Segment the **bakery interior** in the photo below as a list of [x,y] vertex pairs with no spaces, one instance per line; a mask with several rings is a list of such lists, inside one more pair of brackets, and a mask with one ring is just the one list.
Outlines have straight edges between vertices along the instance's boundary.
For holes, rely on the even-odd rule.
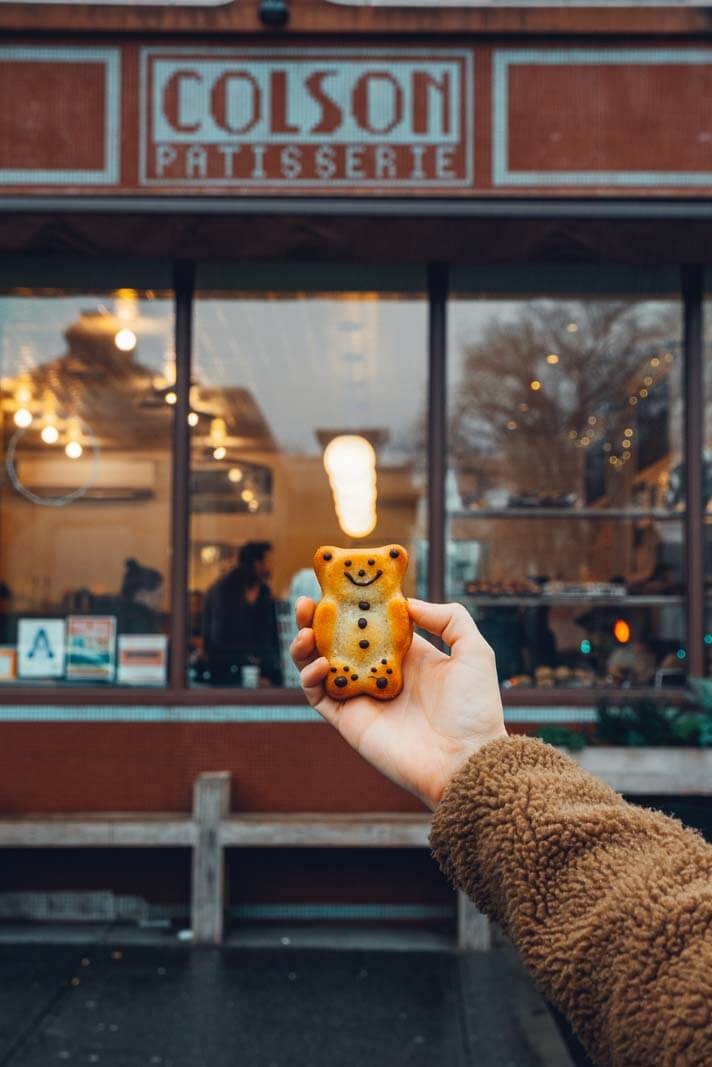
[[[678,295],[485,294],[451,286],[447,310],[447,463],[445,479],[445,596],[465,604],[496,651],[504,688],[676,687],[685,684],[684,526],[682,305]],[[318,544],[375,546],[398,541],[411,553],[406,592],[427,597],[428,479],[428,295],[420,285],[391,290],[221,287],[208,271],[196,284],[188,422],[190,431],[187,685],[194,690],[219,686],[295,688],[299,680],[287,656],[297,595],[319,595],[310,562]],[[16,647],[19,619],[114,616],[118,634],[170,634],[173,422],[177,403],[173,295],[169,289],[30,289],[7,289],[0,298],[3,472],[0,487],[0,647]],[[231,588],[262,603],[259,642],[239,627],[217,618],[224,632],[220,668],[207,649],[210,599],[225,616],[238,608],[224,597]],[[254,590],[227,582],[247,545]],[[75,678],[24,679],[14,672],[3,685],[81,686]]]

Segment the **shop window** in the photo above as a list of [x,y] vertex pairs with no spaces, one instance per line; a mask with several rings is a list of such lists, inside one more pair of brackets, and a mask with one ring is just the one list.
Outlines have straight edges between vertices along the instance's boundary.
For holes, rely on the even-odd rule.
[[[193,686],[298,686],[298,675],[287,653],[295,628],[294,605],[299,595],[321,595],[311,565],[318,545],[373,546],[399,541],[411,552],[406,591],[424,593],[426,509],[425,412],[427,368],[427,299],[421,294],[382,292],[235,292],[201,289],[200,278],[194,313],[194,356],[189,420],[191,425],[190,622],[189,677]],[[345,452],[346,470],[326,469],[325,450],[339,437]]]
[[455,295],[449,303],[449,455],[447,505],[447,595],[465,602],[496,652],[501,681],[506,687],[669,686],[684,684],[684,487],[682,461],[681,310],[679,301],[603,299],[481,299]]
[[57,289],[21,289],[0,294],[0,364],[2,419],[2,477],[0,481],[0,674],[5,685],[164,685],[166,680],[169,589],[171,462],[171,421],[170,390],[174,377],[172,297],[150,291],[76,291]]

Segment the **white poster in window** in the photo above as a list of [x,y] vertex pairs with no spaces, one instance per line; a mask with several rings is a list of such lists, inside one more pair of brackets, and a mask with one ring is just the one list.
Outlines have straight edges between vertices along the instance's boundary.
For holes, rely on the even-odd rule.
[[64,673],[65,635],[65,623],[63,619],[20,619],[18,629],[18,676],[26,678],[53,678],[62,677]]
[[117,680],[119,684],[130,685],[151,685],[162,686],[166,684],[168,639],[166,635],[120,635],[118,639],[118,669]]

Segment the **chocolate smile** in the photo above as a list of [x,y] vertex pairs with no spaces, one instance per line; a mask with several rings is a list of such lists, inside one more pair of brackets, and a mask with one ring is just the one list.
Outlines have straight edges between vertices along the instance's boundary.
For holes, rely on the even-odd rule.
[[346,576],[351,582],[353,584],[360,587],[364,587],[374,583],[382,574],[382,570],[379,570],[373,578],[367,581],[356,581],[349,572],[345,572]]

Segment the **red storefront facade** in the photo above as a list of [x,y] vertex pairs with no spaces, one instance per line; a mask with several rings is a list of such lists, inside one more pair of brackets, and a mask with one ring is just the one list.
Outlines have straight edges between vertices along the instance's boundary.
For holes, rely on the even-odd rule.
[[[118,323],[132,299],[144,328],[160,299],[174,344],[172,380],[139,382],[171,407],[164,422],[166,491],[158,534],[137,549],[165,578],[160,626],[170,653],[163,686],[40,683],[17,676],[2,691],[2,808],[9,812],[187,810],[194,776],[202,770],[230,769],[236,808],[253,811],[408,811],[418,805],[369,769],[305,707],[293,682],[265,675],[259,691],[196,682],[201,640],[185,589],[200,598],[228,556],[247,540],[249,504],[259,497],[259,536],[277,545],[276,591],[286,605],[293,575],[308,565],[307,544],[326,542],[317,524],[298,533],[309,496],[279,512],[298,476],[268,455],[306,456],[308,449],[284,444],[273,418],[240,445],[238,406],[215,368],[246,307],[304,299],[313,318],[320,300],[348,303],[352,334],[387,328],[368,325],[367,303],[408,304],[407,327],[423,338],[412,374],[422,382],[401,435],[409,442],[382,467],[389,540],[405,522],[416,571],[411,592],[466,600],[509,655],[499,622],[513,619],[523,635],[502,683],[512,728],[530,731],[546,722],[588,731],[603,689],[621,682],[608,631],[620,614],[643,649],[624,666],[642,694],[658,700],[675,656],[694,677],[706,674],[703,305],[711,223],[712,140],[706,108],[712,81],[712,44],[705,12],[692,9],[380,9],[294,1],[284,30],[262,27],[254,2],[222,6],[170,8],[1,5],[0,205],[3,291],[10,300],[54,300],[58,293],[135,293],[109,310]],[[521,368],[525,391],[496,434],[530,428],[530,441],[569,437],[580,452],[531,486],[513,474],[504,505],[498,454],[515,470],[519,453],[491,447],[473,467],[456,448],[455,343],[462,307],[483,300],[522,323],[528,301],[558,302],[572,320],[540,327],[552,351]],[[527,423],[536,398],[556,388],[545,376],[566,362],[565,341],[594,329],[587,318],[615,301],[656,310],[663,325],[638,330],[635,356],[609,392],[587,393],[575,420],[563,399],[555,423]],[[8,549],[3,573],[21,617],[58,617],[82,581],[49,573],[45,593],[17,578],[20,529],[37,515],[5,485]],[[232,531],[200,497],[210,461],[227,448],[227,478],[250,469],[254,482]],[[28,388],[38,429],[45,379],[19,356],[3,368],[8,425]],[[85,412],[62,412],[57,388],[59,428],[89,450],[97,440],[123,463],[118,435],[104,440]],[[84,504],[79,525],[101,540],[114,522],[99,499]],[[87,549],[87,588],[96,614],[111,583]],[[570,571],[546,555],[546,520],[555,557],[572,529],[580,560]],[[465,389],[485,341],[463,341]],[[266,411],[278,386],[255,382],[250,391]],[[7,311],[9,346],[23,342],[14,303]],[[557,653],[535,650],[537,627],[552,631]],[[655,387],[667,390],[654,418],[640,414]],[[370,427],[376,376],[355,425]],[[42,554],[58,543],[55,527],[36,540]],[[230,320],[218,339],[208,335],[214,313]],[[114,521],[130,529],[140,499],[131,483],[133,512]],[[635,466],[624,492],[609,479]],[[590,362],[609,343],[592,332]],[[274,355],[273,382],[278,382],[289,357]],[[313,433],[351,417],[326,414]],[[634,464],[624,464],[632,440],[641,442]],[[197,445],[191,417],[207,425]],[[312,467],[295,498],[316,483]],[[634,396],[637,423],[623,417]],[[132,553],[127,533],[115,553]],[[668,379],[656,373],[670,352]],[[596,448],[608,472],[587,458]],[[150,499],[162,500],[157,473]]]

